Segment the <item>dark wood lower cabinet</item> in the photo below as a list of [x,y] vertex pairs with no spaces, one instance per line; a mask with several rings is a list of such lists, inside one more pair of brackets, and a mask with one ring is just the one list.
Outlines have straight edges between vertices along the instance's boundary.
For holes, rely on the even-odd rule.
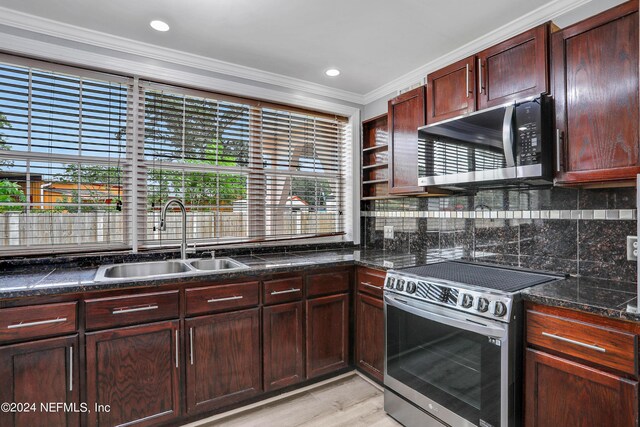
[[525,406],[525,427],[568,426],[637,426],[638,408],[638,382],[631,380],[536,350],[526,349]]
[[261,392],[260,312],[258,308],[193,318],[185,320],[185,327],[187,342],[187,375],[186,382],[187,412],[192,413],[211,410],[241,401]]
[[[87,402],[91,411],[88,415],[88,426],[109,426],[124,425],[147,426],[155,425],[175,419],[180,414],[179,395],[179,320],[174,320],[131,327],[121,328],[86,334]],[[108,410],[96,411],[94,405],[110,405]]]
[[[28,410],[17,410],[8,412],[0,411],[0,425],[4,427],[23,427],[78,426],[80,408],[78,374],[78,339],[75,335],[70,337],[64,337],[11,345],[0,348],[0,377],[2,381],[0,388],[0,401],[20,405],[29,404]],[[67,408],[54,406],[56,403],[67,404]],[[54,407],[46,406],[53,403]]]
[[339,294],[318,298],[306,300],[306,368],[307,378],[312,378],[349,366],[349,294]]
[[264,375],[264,390],[269,391],[297,383],[304,380],[304,352],[303,303],[301,301],[292,303],[263,307],[263,353]]
[[359,293],[356,298],[356,327],[355,348],[356,366],[369,374],[381,382],[383,381],[384,361],[384,318],[383,303],[381,299]]

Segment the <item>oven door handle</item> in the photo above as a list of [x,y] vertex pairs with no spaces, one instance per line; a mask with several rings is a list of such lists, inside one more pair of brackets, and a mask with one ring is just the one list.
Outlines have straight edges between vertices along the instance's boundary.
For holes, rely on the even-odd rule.
[[397,299],[388,295],[384,295],[384,300],[386,304],[423,318],[443,324],[453,326],[468,331],[477,333],[484,336],[503,337],[506,332],[506,328],[502,328],[486,324],[480,323],[482,321],[473,321],[465,318],[461,319],[439,314],[416,307],[403,300]]

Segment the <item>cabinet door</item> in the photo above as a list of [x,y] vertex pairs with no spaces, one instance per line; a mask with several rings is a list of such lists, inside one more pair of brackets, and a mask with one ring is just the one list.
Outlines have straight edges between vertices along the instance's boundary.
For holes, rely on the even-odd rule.
[[265,392],[300,382],[304,379],[304,360],[303,353],[304,349],[303,312],[303,302],[296,302],[267,307],[263,307],[263,342],[264,386]]
[[475,80],[475,56],[472,56],[429,74],[427,77],[427,123],[430,124],[457,116],[475,111],[476,99]]
[[356,301],[356,332],[355,347],[356,363],[358,367],[382,382],[383,381],[384,359],[384,321],[383,304],[382,300],[366,295],[358,294]]
[[478,110],[503,104],[512,101],[548,92],[548,40],[549,24],[544,24],[483,51],[477,55],[478,99]]
[[394,194],[423,193],[425,188],[418,186],[418,135],[417,128],[425,124],[425,87],[419,87],[390,100],[388,104],[389,119],[388,123],[389,129],[389,193]]
[[554,93],[556,105],[556,124],[563,137],[558,137],[556,148],[559,162],[556,166],[558,183],[580,183],[614,181],[634,178],[640,171],[638,121],[639,112],[638,105],[638,21],[637,2],[628,2],[553,34],[552,41]]
[[260,392],[262,388],[261,383],[260,325],[259,308],[193,318],[185,321],[188,354],[186,391],[187,397],[187,410],[191,413],[214,409],[243,400]]
[[638,406],[638,383],[571,361],[527,348],[526,355],[525,403],[525,427],[544,426],[637,426]]
[[[28,411],[0,412],[0,425],[21,427],[79,426],[79,413],[73,409],[80,410],[78,375],[78,336],[72,336],[6,346],[0,348],[0,373],[3,383],[0,389],[0,402],[23,404],[35,404],[35,408],[30,407]],[[62,403],[70,405],[67,409],[53,407],[49,413],[41,409],[41,404],[52,404]]]
[[307,300],[306,305],[306,314],[307,318],[306,331],[306,349],[307,359],[306,366],[307,378],[311,378],[338,370],[348,366],[349,362],[349,294],[340,294]]
[[[175,419],[179,413],[179,338],[178,333],[179,321],[175,320],[90,333],[86,334],[87,402],[92,411],[88,416],[89,426],[109,426],[122,425],[149,426]],[[109,405],[109,410],[99,412],[94,410],[95,405]]]

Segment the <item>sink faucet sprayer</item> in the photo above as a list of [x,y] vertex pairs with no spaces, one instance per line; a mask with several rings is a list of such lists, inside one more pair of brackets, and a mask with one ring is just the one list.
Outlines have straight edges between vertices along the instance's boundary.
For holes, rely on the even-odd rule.
[[186,209],[184,204],[181,200],[173,198],[166,202],[161,211],[160,218],[160,222],[159,227],[160,231],[166,231],[166,216],[167,208],[173,203],[177,204],[181,210],[182,218],[182,228],[181,251],[181,259],[186,261],[187,257],[186,228]]

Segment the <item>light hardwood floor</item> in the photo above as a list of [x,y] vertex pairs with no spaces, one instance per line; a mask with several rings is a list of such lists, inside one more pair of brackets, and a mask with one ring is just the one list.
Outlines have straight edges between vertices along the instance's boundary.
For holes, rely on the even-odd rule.
[[293,427],[303,426],[308,427],[330,427],[334,426],[365,427],[392,427],[401,425],[384,413],[383,406],[383,393],[381,389],[373,385],[358,375],[353,374],[334,382],[308,390],[237,413],[230,415],[223,414],[191,424],[184,427],[210,427],[214,426],[235,427],[262,426]]

